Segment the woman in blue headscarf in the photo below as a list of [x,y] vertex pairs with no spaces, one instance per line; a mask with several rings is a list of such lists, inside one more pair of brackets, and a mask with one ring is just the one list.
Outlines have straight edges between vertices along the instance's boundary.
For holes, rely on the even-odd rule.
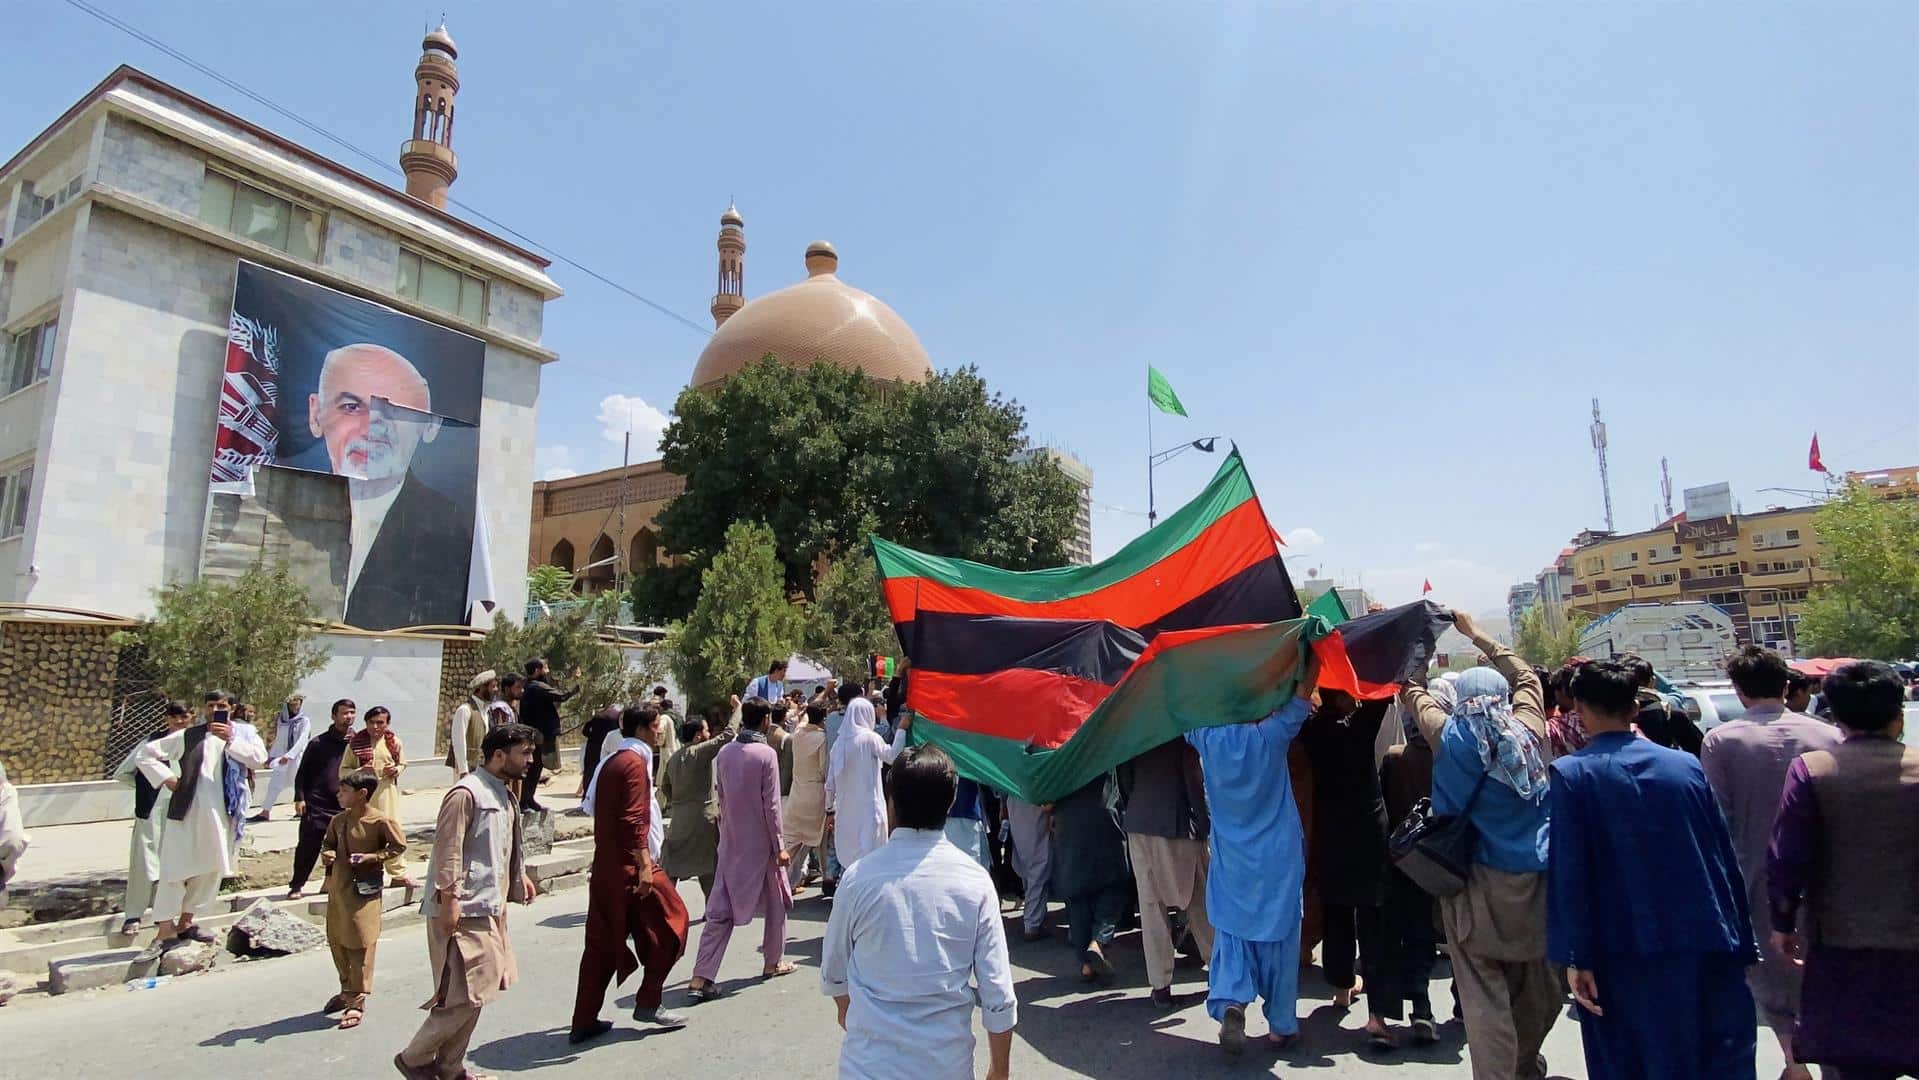
[[1542,1080],[1545,1073],[1539,1050],[1559,1012],[1561,992],[1546,959],[1547,782],[1543,686],[1530,668],[1507,648],[1480,630],[1467,614],[1454,613],[1454,624],[1491,662],[1463,673],[1453,682],[1454,702],[1446,709],[1423,687],[1407,686],[1400,699],[1434,752],[1432,806],[1439,815],[1466,815],[1479,835],[1473,865],[1464,891],[1438,901],[1453,957],[1454,991],[1464,1017],[1475,1080]]

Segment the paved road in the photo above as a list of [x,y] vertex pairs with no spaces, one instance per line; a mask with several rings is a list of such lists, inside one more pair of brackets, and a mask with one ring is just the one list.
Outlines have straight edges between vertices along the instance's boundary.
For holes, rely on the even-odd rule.
[[[335,1032],[330,1019],[312,1013],[336,986],[325,950],[277,960],[241,963],[150,991],[108,990],[56,999],[30,998],[0,1010],[0,1038],[7,1076],[286,1075],[369,1077],[391,1075],[390,1058],[418,1025],[417,1004],[428,995],[423,929],[417,925],[391,931],[380,944],[373,1011],[357,1032]],[[795,975],[759,983],[756,926],[736,936],[721,977],[734,996],[692,1008],[693,1024],[680,1032],[643,1034],[626,1021],[632,984],[610,1001],[605,1015],[621,1025],[588,1048],[569,1047],[567,1033],[586,894],[578,889],[543,898],[510,916],[523,979],[483,1016],[471,1050],[474,1066],[496,1074],[544,1073],[577,1077],[699,1076],[706,1080],[776,1074],[795,1078],[833,1076],[839,1038],[831,1005],[818,991],[817,966],[826,902],[803,898],[790,921],[791,954],[803,965]],[[1204,1016],[1201,971],[1180,971],[1181,1010],[1163,1014],[1147,1002],[1137,933],[1122,937],[1113,955],[1121,977],[1114,988],[1084,993],[1064,940],[1013,946],[1022,1012],[1014,1052],[1014,1074],[1027,1077],[1142,1077],[1309,1075],[1321,1077],[1466,1077],[1461,1032],[1450,1024],[1440,1046],[1377,1059],[1357,1051],[1362,1014],[1334,1011],[1323,984],[1309,978],[1301,1004],[1307,1046],[1284,1056],[1255,1050],[1241,1063],[1228,1062],[1215,1045],[1216,1027]],[[1557,1077],[1584,1078],[1576,1024],[1560,1021],[1546,1050]],[[1778,1075],[1779,1056],[1762,1033],[1759,1076]],[[677,1002],[691,965],[690,956],[676,968],[667,1001]],[[1449,1012],[1445,983],[1434,985],[1435,1008]],[[697,886],[688,883],[689,905],[698,917]]]

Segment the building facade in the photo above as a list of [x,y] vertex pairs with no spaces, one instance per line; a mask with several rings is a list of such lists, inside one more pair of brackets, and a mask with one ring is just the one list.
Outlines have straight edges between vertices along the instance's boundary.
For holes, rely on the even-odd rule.
[[1069,562],[1078,565],[1089,565],[1092,561],[1092,495],[1094,476],[1092,469],[1072,453],[1055,447],[1042,447],[1027,452],[1025,457],[1044,457],[1052,461],[1074,485],[1077,493],[1074,533],[1068,544]]
[[[561,295],[540,257],[449,215],[441,208],[452,171],[453,45],[443,28],[426,38],[414,88],[415,135],[405,159],[417,197],[379,183],[134,69],[118,69],[0,168],[0,340],[6,344],[0,422],[0,600],[140,616],[150,612],[155,588],[198,577],[206,560],[213,500],[208,484],[229,367],[229,331],[242,261],[477,339],[485,354],[475,396],[479,525],[499,607],[522,611],[535,424],[542,366],[557,357],[541,344],[544,304]],[[344,578],[350,553],[320,551],[314,556]]]
[[1571,582],[1565,610],[1575,617],[1595,618],[1630,603],[1700,600],[1717,605],[1731,615],[1740,644],[1755,643],[1789,652],[1796,651],[1796,628],[1805,600],[1813,586],[1834,578],[1821,564],[1813,517],[1817,507],[1800,507],[1693,520],[1682,514],[1657,529],[1622,535],[1583,533],[1571,552]]
[[1516,584],[1509,588],[1508,599],[1508,625],[1516,636],[1522,620],[1540,601],[1540,585],[1535,581]]

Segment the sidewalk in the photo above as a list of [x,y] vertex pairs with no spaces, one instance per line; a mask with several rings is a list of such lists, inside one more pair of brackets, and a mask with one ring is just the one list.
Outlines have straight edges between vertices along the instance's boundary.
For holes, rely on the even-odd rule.
[[[26,891],[36,885],[79,879],[108,878],[124,880],[128,866],[131,820],[122,820],[36,828],[31,830],[32,846],[22,860],[16,878],[8,884],[11,890]],[[275,807],[272,821],[247,826],[240,856],[289,852],[296,847],[298,827],[289,802]],[[448,785],[402,791],[400,817],[404,832],[432,826]],[[560,775],[541,789],[540,802],[560,819],[579,804],[571,795],[579,777],[576,769]],[[425,852],[415,852],[413,861],[424,861]]]

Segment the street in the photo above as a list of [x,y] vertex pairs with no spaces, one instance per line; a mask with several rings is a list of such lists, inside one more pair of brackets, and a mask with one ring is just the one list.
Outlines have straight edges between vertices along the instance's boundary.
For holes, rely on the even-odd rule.
[[[259,962],[234,963],[151,990],[112,989],[51,999],[36,995],[0,1010],[0,1035],[10,1076],[272,1075],[392,1076],[391,1058],[416,1029],[429,988],[422,926],[393,929],[381,939],[372,1009],[358,1031],[340,1032],[315,1010],[337,986],[326,950]],[[840,1040],[831,1003],[818,992],[817,965],[827,906],[813,891],[799,901],[789,923],[790,955],[802,966],[794,975],[761,984],[757,924],[735,934],[721,977],[730,997],[687,1009],[693,1022],[681,1032],[641,1033],[627,1017],[637,976],[611,995],[603,1015],[617,1026],[595,1043],[573,1048],[566,1041],[587,894],[577,889],[545,897],[509,916],[521,980],[483,1016],[471,1047],[471,1066],[490,1073],[521,1074],[542,1070],[569,1076],[696,1075],[708,1078],[833,1075]],[[1165,1015],[1147,1001],[1137,933],[1123,935],[1112,953],[1119,980],[1114,987],[1085,992],[1062,932],[1048,942],[1012,944],[1021,1008],[1012,1061],[1016,1077],[1135,1077],[1292,1075],[1304,1072],[1326,1077],[1466,1077],[1460,1025],[1448,1023],[1438,1046],[1373,1056],[1359,1049],[1363,1007],[1340,1013],[1316,975],[1303,979],[1301,1007],[1305,1046],[1283,1056],[1254,1044],[1240,1063],[1224,1058],[1203,1008],[1203,971],[1180,968],[1180,1011]],[[1545,1049],[1555,1077],[1584,1078],[1577,1025],[1561,1019]],[[1775,1076],[1782,1067],[1776,1045],[1761,1031],[1758,1074]],[[675,967],[666,1004],[681,1009],[691,955]],[[1432,997],[1439,1016],[1451,1014],[1446,983],[1435,982]],[[697,884],[683,887],[694,918],[701,912]],[[1263,1021],[1249,1015],[1249,1034],[1264,1033]],[[976,1064],[983,1071],[986,1058],[982,1035]]]

